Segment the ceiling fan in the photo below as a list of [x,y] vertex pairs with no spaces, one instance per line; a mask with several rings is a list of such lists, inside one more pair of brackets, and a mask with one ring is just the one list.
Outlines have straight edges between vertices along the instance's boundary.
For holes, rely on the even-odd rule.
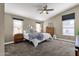
[[53,11],[55,9],[47,9],[48,6],[46,4],[42,9],[38,9],[40,12],[41,10],[40,14],[44,12],[47,14],[48,14],[48,11]]

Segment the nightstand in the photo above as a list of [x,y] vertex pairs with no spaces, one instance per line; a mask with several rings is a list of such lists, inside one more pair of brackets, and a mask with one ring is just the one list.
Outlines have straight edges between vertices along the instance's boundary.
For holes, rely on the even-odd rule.
[[20,34],[15,34],[14,37],[14,43],[16,43],[24,41],[24,37],[23,34],[19,33]]

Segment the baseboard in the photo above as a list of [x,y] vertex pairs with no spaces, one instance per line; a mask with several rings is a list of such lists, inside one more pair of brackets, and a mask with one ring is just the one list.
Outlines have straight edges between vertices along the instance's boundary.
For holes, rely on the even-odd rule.
[[4,43],[5,45],[14,43],[14,41],[12,41]]
[[60,40],[61,40],[70,42],[75,43],[75,41],[65,39],[57,38],[55,39]]

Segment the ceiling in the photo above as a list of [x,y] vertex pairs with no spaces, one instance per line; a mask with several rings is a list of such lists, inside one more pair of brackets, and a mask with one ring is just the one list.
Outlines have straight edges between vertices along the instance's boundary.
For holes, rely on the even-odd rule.
[[[37,20],[43,21],[48,19],[49,18],[54,16],[64,11],[69,9],[70,8],[74,7],[75,6],[79,4],[76,3],[5,3],[5,13],[8,13],[17,15],[30,18]],[[41,8],[45,5],[47,4],[49,9],[54,9],[54,11],[49,11],[48,13],[50,14],[46,14],[44,13],[40,14],[40,11],[37,10]]]

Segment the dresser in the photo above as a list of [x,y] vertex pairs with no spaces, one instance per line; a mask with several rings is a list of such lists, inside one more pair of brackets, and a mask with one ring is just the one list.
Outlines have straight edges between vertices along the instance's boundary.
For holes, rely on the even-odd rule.
[[50,33],[52,37],[54,34],[54,27],[46,27],[46,33]]
[[24,37],[22,33],[18,33],[20,34],[15,34],[14,37],[14,43],[16,43],[24,41]]

